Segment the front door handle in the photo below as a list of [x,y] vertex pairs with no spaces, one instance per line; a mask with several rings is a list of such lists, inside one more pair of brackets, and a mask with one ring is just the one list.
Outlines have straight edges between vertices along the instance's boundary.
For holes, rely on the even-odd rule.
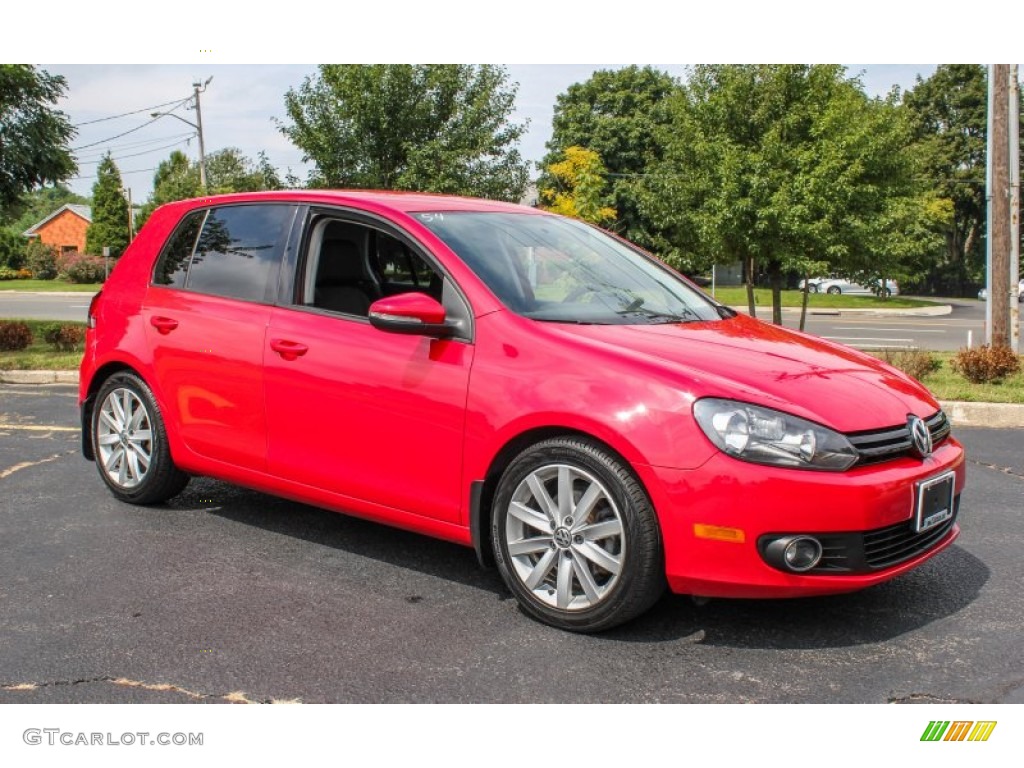
[[178,327],[178,321],[170,318],[159,316],[152,316],[150,322],[162,335],[166,335]]
[[281,339],[272,339],[270,343],[271,348],[281,356],[285,361],[292,361],[305,354],[309,350],[306,345],[293,341]]

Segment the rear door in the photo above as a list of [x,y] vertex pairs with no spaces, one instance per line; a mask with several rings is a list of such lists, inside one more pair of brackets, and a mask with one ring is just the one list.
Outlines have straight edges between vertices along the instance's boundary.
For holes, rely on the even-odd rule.
[[266,416],[263,395],[262,353],[281,257],[295,214],[295,206],[281,204],[248,204],[217,207],[190,212],[181,222],[162,253],[144,303],[143,317],[152,351],[158,387],[167,409],[187,447],[203,457],[256,470],[266,469]]

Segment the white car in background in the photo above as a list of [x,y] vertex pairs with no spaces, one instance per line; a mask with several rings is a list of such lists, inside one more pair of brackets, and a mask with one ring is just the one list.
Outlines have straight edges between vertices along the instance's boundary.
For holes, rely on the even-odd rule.
[[[1024,302],[1024,279],[1020,279],[1018,287],[1018,302]],[[983,287],[978,291],[978,299],[982,301],[987,300],[987,289]]]
[[[883,288],[881,281],[877,281],[867,286],[862,285],[843,278],[828,278],[820,277],[807,279],[808,291],[812,293],[824,293],[836,295],[842,294],[857,295],[867,295],[892,296],[899,295],[899,288],[897,282],[893,280],[886,280]],[[803,289],[805,281],[801,281],[799,287]]]

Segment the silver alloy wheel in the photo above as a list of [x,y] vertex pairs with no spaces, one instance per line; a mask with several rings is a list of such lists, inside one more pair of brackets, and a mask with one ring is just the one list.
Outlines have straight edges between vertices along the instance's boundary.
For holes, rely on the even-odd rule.
[[97,445],[100,463],[111,482],[123,489],[135,488],[145,479],[152,461],[153,440],[151,419],[145,404],[134,392],[126,388],[117,388],[110,392],[101,404],[97,426]]
[[525,587],[541,602],[561,610],[578,611],[593,607],[608,595],[616,583],[622,570],[625,548],[625,531],[620,511],[606,488],[592,475],[577,467],[563,464],[550,464],[532,471],[516,488],[507,510],[505,530],[509,558],[515,573]]

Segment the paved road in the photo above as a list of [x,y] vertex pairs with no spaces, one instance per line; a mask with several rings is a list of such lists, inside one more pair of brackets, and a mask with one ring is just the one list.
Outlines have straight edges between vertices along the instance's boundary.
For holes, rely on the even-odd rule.
[[896,581],[853,595],[789,601],[714,601],[700,608],[684,597],[666,596],[647,616],[603,636],[577,636],[541,626],[521,614],[495,572],[480,570],[470,550],[207,480],[194,480],[187,492],[166,507],[136,508],[113,501],[90,464],[78,457],[74,388],[65,386],[0,386],[0,642],[0,702],[223,702],[235,691],[254,701],[299,699],[309,702],[1024,702],[1024,592],[1020,588],[1021,497],[1024,490],[1024,433],[960,429],[972,455],[959,542],[918,570]]
[[[818,314],[808,315],[806,331],[847,345],[863,349],[886,349],[917,348],[938,351],[954,351],[971,344],[977,346],[985,342],[985,304],[971,299],[950,300],[941,300],[952,305],[952,314],[930,317],[908,316],[879,317],[852,313],[838,315]],[[783,324],[794,328],[798,327],[799,318],[797,314],[786,314]]]
[[0,294],[0,318],[16,318],[85,321],[89,304],[93,294],[84,292],[73,295],[56,295],[44,293],[23,293],[3,290]]

